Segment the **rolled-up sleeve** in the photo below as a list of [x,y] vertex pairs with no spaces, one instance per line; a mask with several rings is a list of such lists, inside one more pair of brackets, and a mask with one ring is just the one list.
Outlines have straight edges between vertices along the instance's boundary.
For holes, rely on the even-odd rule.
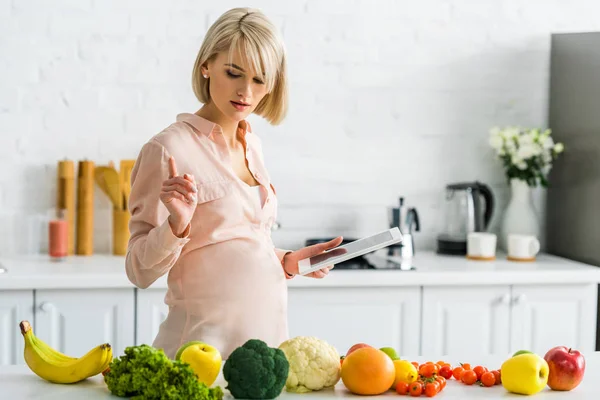
[[130,235],[126,257],[126,272],[129,280],[139,288],[146,288],[171,269],[180,256],[182,248],[189,240],[189,224],[181,238],[174,235],[168,221],[169,212],[160,199],[160,194],[162,183],[169,176],[169,166],[168,161],[170,156],[164,146],[155,140],[151,140],[142,147],[131,174],[131,191],[129,199],[129,210],[131,217],[129,225]]
[[286,272],[283,265],[283,259],[286,254],[292,252],[291,250],[286,250],[282,249],[274,248],[276,255],[279,260],[283,270],[286,279],[291,279],[296,275],[291,275]]

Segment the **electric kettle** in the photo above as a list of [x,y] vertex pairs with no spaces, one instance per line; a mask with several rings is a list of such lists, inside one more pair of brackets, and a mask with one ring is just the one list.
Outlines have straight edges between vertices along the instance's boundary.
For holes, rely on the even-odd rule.
[[445,217],[444,226],[437,238],[437,253],[444,254],[465,255],[467,252],[467,235],[471,232],[482,232],[486,231],[494,211],[494,196],[490,187],[485,184],[477,182],[456,183],[447,185],[445,192]]

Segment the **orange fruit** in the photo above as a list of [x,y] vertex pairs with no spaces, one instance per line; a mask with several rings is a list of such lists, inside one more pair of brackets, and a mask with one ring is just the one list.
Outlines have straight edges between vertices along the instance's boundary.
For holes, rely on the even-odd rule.
[[387,354],[376,348],[364,347],[354,351],[344,359],[341,370],[341,377],[344,384],[348,390],[355,394],[366,395],[376,395],[381,394],[389,390],[395,379],[395,367],[393,362]]

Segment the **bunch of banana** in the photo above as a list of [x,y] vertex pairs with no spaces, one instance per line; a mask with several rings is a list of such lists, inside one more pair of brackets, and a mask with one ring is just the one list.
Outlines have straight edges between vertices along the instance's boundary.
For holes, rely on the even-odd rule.
[[22,321],[19,325],[25,341],[24,357],[27,364],[32,371],[45,380],[56,383],[75,383],[100,373],[107,369],[112,359],[112,349],[109,343],[102,344],[92,349],[86,354],[80,358],[72,358],[54,349],[34,335],[31,325],[28,321]]

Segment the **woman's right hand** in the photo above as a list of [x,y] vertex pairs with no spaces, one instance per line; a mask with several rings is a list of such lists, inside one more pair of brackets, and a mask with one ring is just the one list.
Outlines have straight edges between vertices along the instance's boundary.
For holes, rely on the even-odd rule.
[[163,182],[160,195],[160,199],[166,207],[169,212],[169,223],[172,230],[176,236],[181,237],[187,228],[193,216],[197,203],[197,186],[193,175],[185,174],[182,176],[178,176],[177,170],[174,157],[169,158],[169,178]]

